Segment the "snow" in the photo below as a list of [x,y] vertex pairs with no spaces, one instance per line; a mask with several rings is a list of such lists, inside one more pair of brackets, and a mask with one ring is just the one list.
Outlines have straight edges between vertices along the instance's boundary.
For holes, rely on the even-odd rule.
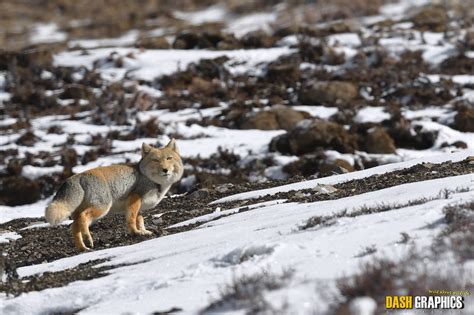
[[462,85],[467,85],[474,84],[474,75],[452,75],[454,76],[444,75],[431,74],[426,76],[432,83],[436,83],[440,82],[441,79],[449,80],[449,79],[453,81],[455,83]]
[[33,180],[38,178],[44,175],[48,175],[54,173],[62,173],[63,169],[63,167],[59,165],[48,167],[38,167],[30,165],[25,165],[22,169],[22,176]]
[[246,15],[242,17],[236,19],[229,22],[227,27],[225,31],[232,33],[238,38],[242,37],[250,32],[261,30],[261,31],[270,32],[271,30],[270,25],[276,22],[277,18],[277,14],[273,12],[267,13],[257,13]]
[[384,107],[366,107],[359,110],[353,120],[359,123],[378,123],[391,118],[390,114],[386,112]]
[[205,23],[219,22],[224,20],[226,16],[227,12],[223,6],[215,5],[199,11],[187,12],[180,11],[176,11],[173,13],[174,17],[185,21],[195,25],[199,25]]
[[49,198],[37,202],[37,203],[25,205],[17,206],[12,206],[14,207],[8,206],[0,205],[0,224],[19,218],[29,218],[42,217],[45,209],[48,203],[50,202],[51,198]]
[[139,36],[139,31],[135,30],[132,30],[127,32],[121,36],[116,38],[87,39],[73,40],[68,42],[68,46],[71,48],[80,47],[86,49],[96,48],[101,47],[110,47],[114,46],[116,47],[129,46],[134,44],[137,40]]
[[354,48],[360,46],[361,44],[360,38],[358,34],[354,33],[341,33],[339,34],[331,35],[327,37],[327,39],[329,46],[336,46],[341,45]]
[[48,43],[59,42],[63,41],[67,39],[67,34],[63,32],[59,31],[58,26],[54,23],[38,23],[33,26],[33,30],[30,38],[30,42],[35,44],[40,43]]
[[436,163],[440,163],[448,161],[460,161],[474,154],[474,150],[465,150],[465,151],[449,154],[444,154],[424,157],[403,162],[389,164],[379,166],[364,170],[311,180],[260,190],[237,194],[219,199],[213,202],[213,204],[239,200],[251,199],[270,194],[274,194],[280,192],[287,192],[293,190],[309,189],[314,187],[319,184],[330,185],[371,176],[376,174],[380,174],[410,167],[423,162]]
[[13,240],[17,240],[17,239],[21,238],[21,235],[20,235],[15,232],[11,232],[1,233],[1,230],[0,232],[0,244],[5,243],[7,243]]
[[410,120],[423,118],[427,119],[432,118],[439,118],[444,117],[451,111],[447,108],[439,107],[425,107],[425,108],[417,110],[402,109],[402,113],[405,118]]
[[233,74],[240,74],[249,73],[255,75],[260,75],[262,70],[256,66],[262,63],[267,63],[272,61],[283,55],[290,54],[293,50],[286,47],[282,47],[266,49],[256,49],[225,51],[195,50],[146,50],[142,51],[134,48],[101,48],[88,51],[88,55],[84,55],[81,51],[62,52],[54,56],[54,61],[55,65],[77,67],[83,66],[92,69],[95,60],[103,60],[115,53],[117,58],[121,57],[124,63],[123,67],[114,67],[110,65],[104,65],[98,69],[104,78],[112,81],[121,79],[126,75],[133,78],[148,81],[152,81],[156,78],[165,75],[169,75],[179,70],[184,70],[190,63],[197,62],[201,59],[212,59],[224,56],[231,58],[224,66]]
[[[435,197],[441,190],[461,187],[474,189],[472,175],[458,176],[402,185],[342,199],[303,204],[290,203],[268,204],[256,210],[239,213],[209,222],[197,229],[150,240],[133,245],[90,252],[48,263],[18,268],[20,277],[46,272],[54,272],[96,259],[111,259],[98,266],[117,266],[103,277],[87,281],[76,281],[64,287],[23,294],[17,297],[3,300],[0,309],[3,314],[26,313],[39,313],[82,308],[81,314],[107,313],[112,309],[117,313],[147,313],[179,307],[186,313],[195,313],[204,308],[211,300],[219,295],[219,289],[236,275],[249,274],[268,269],[275,271],[291,268],[295,271],[291,283],[280,291],[282,295],[292,298],[287,301],[292,312],[298,312],[302,306],[315,298],[314,293],[308,295],[308,284],[323,281],[330,286],[338,276],[355,273],[364,259],[355,257],[369,244],[376,246],[377,254],[398,257],[410,248],[406,245],[397,243],[402,232],[408,233],[420,248],[428,246],[444,225],[427,228],[431,223],[439,222],[443,216],[442,209],[445,205],[472,199],[472,191],[452,193],[449,199],[441,198],[426,203],[385,212],[340,219],[332,226],[301,231],[296,230],[298,226],[314,215],[326,215],[347,209],[351,212],[363,206],[374,206],[382,203],[400,203],[425,197]],[[366,302],[361,303],[364,308],[368,307]]]
[[[249,151],[260,153],[264,153],[268,151],[266,147],[272,138],[283,133],[283,130],[272,131],[254,130],[235,130],[210,126],[204,127],[197,125],[186,126],[179,123],[174,130],[185,137],[193,137],[198,135],[205,136],[198,139],[187,140],[182,138],[178,143],[180,151],[183,156],[191,157],[199,155],[202,157],[208,157],[217,151],[218,147],[231,150],[235,153],[243,156],[247,155]],[[247,140],[252,138],[252,142]]]

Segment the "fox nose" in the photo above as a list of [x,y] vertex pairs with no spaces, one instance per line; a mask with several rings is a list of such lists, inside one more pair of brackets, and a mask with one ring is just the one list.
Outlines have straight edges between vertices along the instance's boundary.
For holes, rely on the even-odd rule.
[[164,168],[163,171],[165,173],[169,172],[168,171],[168,169]]

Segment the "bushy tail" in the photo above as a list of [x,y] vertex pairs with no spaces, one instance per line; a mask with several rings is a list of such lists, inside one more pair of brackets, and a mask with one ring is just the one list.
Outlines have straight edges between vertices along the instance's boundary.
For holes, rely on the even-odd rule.
[[52,225],[56,225],[60,223],[70,216],[75,209],[71,209],[68,205],[68,204],[62,201],[54,201],[46,208],[45,215],[46,221]]
[[69,180],[60,187],[51,204],[47,207],[45,211],[45,215],[46,221],[52,225],[56,225],[60,223],[70,216],[76,209],[80,204],[82,200],[83,192],[78,186],[80,186]]

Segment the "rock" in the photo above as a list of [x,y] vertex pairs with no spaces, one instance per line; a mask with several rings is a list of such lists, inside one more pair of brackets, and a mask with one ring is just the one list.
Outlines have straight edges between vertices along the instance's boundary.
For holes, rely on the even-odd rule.
[[[293,153],[292,152],[289,141],[289,137],[287,133],[275,137],[273,138],[272,139],[269,145],[269,150],[272,152],[278,152],[289,155]],[[288,174],[292,174],[291,172],[287,172]]]
[[466,149],[468,148],[468,146],[465,142],[461,141],[456,141],[452,143],[444,142],[442,143],[440,147],[442,148],[449,147],[453,147],[457,148]]
[[65,86],[64,92],[60,94],[59,98],[62,99],[76,99],[76,100],[80,99],[84,99],[88,98],[89,94],[89,92],[85,86],[76,84],[73,84],[66,87]]
[[17,139],[16,144],[27,146],[32,146],[36,143],[37,139],[37,138],[33,132],[29,130],[28,130]]
[[354,136],[350,135],[344,128],[344,127],[336,123],[324,121],[317,119],[304,124],[300,124],[287,133],[289,149],[291,154],[300,155],[313,152],[319,149],[331,149],[336,150],[342,153],[353,153],[358,147]]
[[474,108],[462,107],[461,107],[454,118],[454,123],[453,127],[458,130],[465,132],[474,132]]
[[169,43],[165,37],[161,36],[159,37],[145,37],[139,38],[135,44],[135,47],[147,49],[170,49],[171,47],[170,43]]
[[266,77],[269,82],[276,83],[283,83],[290,84],[299,81],[300,73],[298,64],[270,64],[267,70]]
[[220,89],[220,87],[219,83],[217,79],[213,80],[214,81],[204,79],[199,77],[193,77],[191,83],[188,87],[188,91],[193,94],[200,94],[209,96],[213,95],[216,91]]
[[321,176],[330,176],[336,174],[342,174],[354,171],[354,169],[352,165],[345,160],[341,159],[336,159],[334,160],[325,160],[320,163],[319,170]]
[[427,131],[418,125],[412,126],[409,121],[402,117],[398,117],[387,122],[384,126],[386,130],[394,141],[397,148],[404,148],[421,150],[430,148],[434,145],[437,138],[438,132],[433,130]]
[[13,65],[26,68],[33,68],[33,69],[52,66],[53,58],[53,51],[47,47],[43,48],[37,47],[39,48],[25,49],[18,52],[8,51],[4,51],[0,52],[0,71],[7,70]]
[[10,206],[14,206],[33,203],[37,201],[41,198],[40,188],[38,184],[34,181],[28,178],[20,176],[9,176],[7,177],[0,178],[0,187],[2,187],[0,191],[0,204],[4,204]]
[[9,175],[19,175],[22,173],[23,165],[22,161],[17,159],[12,159],[8,161],[7,167],[7,171]]
[[185,32],[179,33],[176,37],[174,42],[172,46],[176,49],[195,49],[193,48],[202,49],[214,48],[223,49],[236,49],[241,47],[241,46],[235,37],[231,34],[226,34],[219,32],[197,32],[194,31],[190,32]]
[[446,26],[449,22],[449,18],[446,9],[440,6],[427,6],[422,8],[412,16],[411,20],[418,29],[425,30],[429,30],[437,32],[441,32],[446,30]]
[[351,102],[358,97],[358,87],[354,83],[341,81],[326,81],[324,82],[315,82],[302,90],[299,96],[300,101],[304,104],[311,105],[318,104],[335,105],[339,105]]
[[396,152],[396,149],[394,141],[390,136],[383,128],[379,127],[375,127],[370,129],[365,137],[364,145],[365,149],[368,153],[390,154]]
[[243,122],[239,125],[243,129],[252,129],[269,130],[284,129],[289,130],[295,127],[297,123],[307,118],[306,114],[285,106],[276,106],[270,110],[265,111],[253,112],[249,113],[244,117]]
[[224,193],[228,191],[234,187],[234,184],[229,183],[225,183],[225,184],[218,185],[215,189],[216,191],[220,193]]
[[276,116],[273,112],[267,111],[258,111],[260,112],[252,113],[248,114],[248,117],[243,122],[240,126],[243,129],[249,129],[270,130],[274,130],[279,129],[279,125]]
[[316,186],[311,189],[317,194],[330,194],[334,193],[338,191],[338,189],[331,185],[317,184]]
[[77,157],[78,159],[77,153],[74,149],[70,148],[65,148],[67,149],[62,150],[60,154],[61,154],[61,163],[64,167],[64,173],[66,177],[73,175],[72,168],[77,165]]
[[288,174],[292,176],[302,176],[307,177],[311,176],[315,174],[319,171],[320,162],[324,159],[324,155],[316,154],[309,154],[307,155],[301,156],[298,160],[287,164],[283,166],[283,171]]
[[190,49],[194,48],[198,45],[199,39],[199,37],[197,33],[192,32],[186,32],[182,33],[179,33],[176,37],[172,47],[176,49]]
[[283,106],[276,106],[271,110],[275,115],[278,123],[281,129],[289,130],[294,128],[301,121],[305,119],[310,118],[310,115],[304,112],[297,111],[289,107]]
[[195,191],[190,194],[189,197],[193,199],[202,198],[207,198],[210,194],[209,189],[204,188]]
[[463,41],[468,51],[469,50],[474,50],[474,30],[473,30],[466,32],[466,34]]
[[253,31],[255,32],[250,32],[243,36],[242,40],[241,38],[241,43],[243,44],[244,48],[268,48],[273,46],[277,40],[276,38],[262,31]]

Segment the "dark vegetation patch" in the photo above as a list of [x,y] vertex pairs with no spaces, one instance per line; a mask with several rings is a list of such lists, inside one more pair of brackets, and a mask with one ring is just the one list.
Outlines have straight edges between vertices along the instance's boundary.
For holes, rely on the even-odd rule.
[[474,259],[474,250],[472,246],[474,239],[474,201],[470,202],[450,205],[444,209],[445,219],[447,226],[438,238],[434,246],[434,251],[440,253],[447,249],[448,249],[454,252],[461,263]]
[[469,191],[467,188],[461,188],[463,187],[452,190],[445,189],[439,192],[437,196],[426,198],[425,197],[404,202],[399,202],[391,204],[387,203],[382,203],[371,206],[365,205],[351,211],[346,210],[326,216],[318,216],[312,217],[303,225],[299,227],[300,230],[304,230],[316,227],[325,227],[333,225],[337,222],[337,219],[347,217],[352,218],[363,215],[367,215],[376,213],[380,213],[413,206],[424,204],[431,201],[439,199],[448,199],[451,194]]
[[265,270],[251,275],[234,276],[232,282],[220,289],[220,296],[203,310],[202,309],[201,314],[218,313],[227,311],[244,311],[248,314],[283,312],[285,310],[274,310],[270,303],[265,299],[264,294],[267,292],[277,290],[283,288],[291,279],[292,275],[292,271],[287,270],[280,273],[273,273]]

